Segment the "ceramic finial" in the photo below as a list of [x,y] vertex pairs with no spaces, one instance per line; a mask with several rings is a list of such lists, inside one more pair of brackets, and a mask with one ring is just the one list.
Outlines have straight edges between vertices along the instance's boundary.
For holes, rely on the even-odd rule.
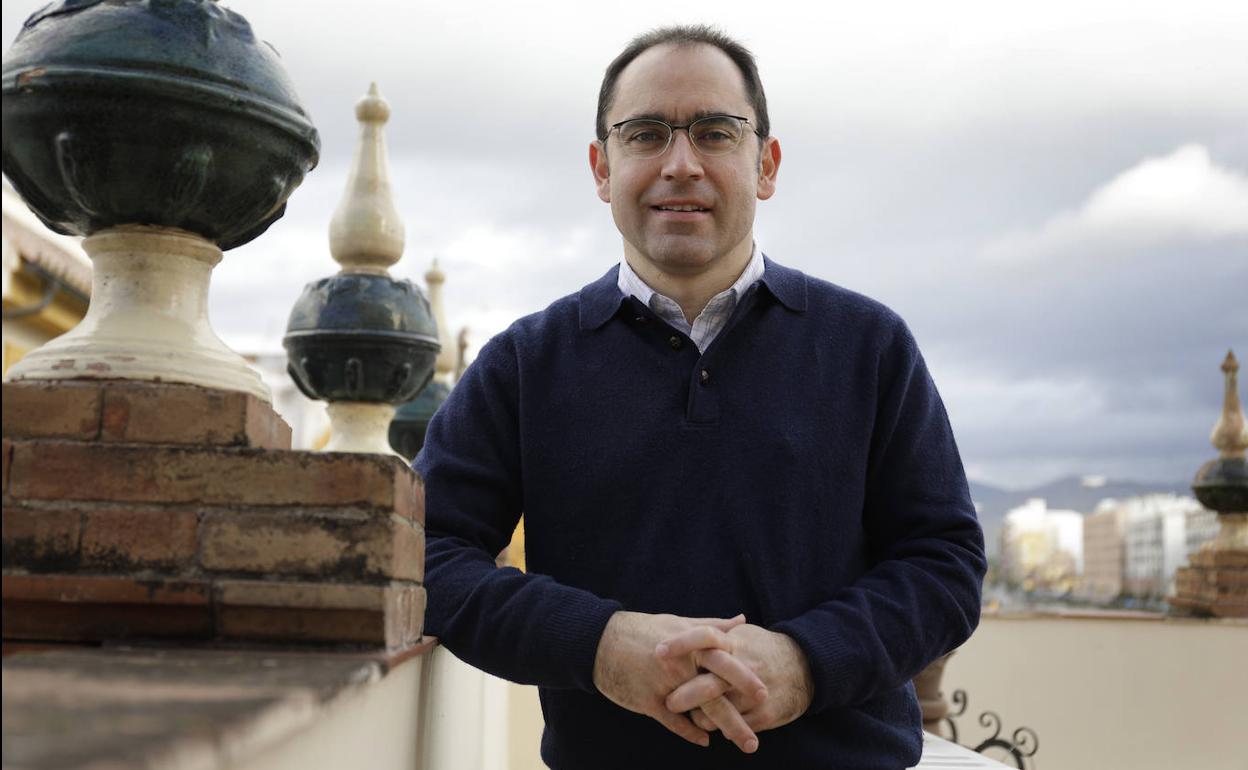
[[1221,457],[1229,459],[1245,457],[1245,452],[1248,448],[1248,428],[1238,393],[1237,374],[1239,367],[1233,351],[1229,351],[1221,367],[1225,380],[1225,388],[1223,410],[1211,434],[1211,442],[1219,451]]
[[457,350],[456,366],[454,374],[454,379],[457,383],[467,368],[467,350],[470,343],[469,336],[470,332],[469,327],[465,326],[460,329],[457,338]]
[[405,230],[392,198],[383,128],[390,115],[389,107],[373,82],[366,96],[357,102],[355,112],[360,125],[359,141],[345,192],[330,224],[330,247],[332,256],[342,267],[342,271],[382,274],[400,259],[404,246]]
[[438,329],[439,342],[441,346],[435,365],[435,378],[439,381],[449,384],[455,370],[455,354],[454,341],[450,333],[445,311],[442,287],[446,278],[435,257],[431,266],[425,275],[430,303]]

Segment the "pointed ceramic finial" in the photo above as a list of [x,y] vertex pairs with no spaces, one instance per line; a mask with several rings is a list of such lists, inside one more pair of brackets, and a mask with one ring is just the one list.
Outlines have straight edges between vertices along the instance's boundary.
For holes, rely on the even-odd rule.
[[1225,378],[1225,389],[1223,410],[1211,434],[1211,442],[1219,451],[1220,457],[1228,459],[1243,458],[1248,447],[1248,428],[1239,398],[1237,381],[1238,363],[1232,351],[1229,351],[1221,367]]
[[425,275],[430,303],[438,329],[438,333],[441,349],[435,362],[435,379],[448,384],[455,370],[455,354],[454,341],[450,333],[445,311],[442,288],[446,278],[439,266],[436,256],[429,270]]
[[460,329],[457,339],[457,348],[458,348],[454,378],[456,382],[461,378],[467,366],[467,349],[469,345],[469,328],[465,326]]
[[356,105],[355,110],[360,126],[359,142],[345,192],[330,224],[330,248],[332,256],[342,267],[342,271],[382,274],[400,259],[404,246],[404,226],[393,203],[389,179],[388,164],[383,128],[390,115],[389,107],[373,82],[368,92]]

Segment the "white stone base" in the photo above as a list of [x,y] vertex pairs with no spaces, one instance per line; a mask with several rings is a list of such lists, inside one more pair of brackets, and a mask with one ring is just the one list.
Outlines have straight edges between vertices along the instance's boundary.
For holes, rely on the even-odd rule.
[[1241,512],[1237,513],[1218,513],[1218,520],[1220,527],[1217,537],[1205,545],[1201,550],[1218,551],[1241,550],[1248,550],[1248,512]]
[[268,389],[242,357],[228,348],[214,333],[208,321],[207,300],[212,268],[223,258],[220,248],[202,237],[177,229],[140,226],[126,226],[100,231],[82,242],[94,265],[92,296],[87,314],[76,328],[33,351],[9,369],[6,380],[119,379],[182,383],[248,393],[267,403],[272,400]]
[[389,444],[388,436],[389,426],[397,409],[390,404],[361,402],[328,402],[327,411],[331,425],[331,437],[323,451],[333,452],[373,453],[401,457]]

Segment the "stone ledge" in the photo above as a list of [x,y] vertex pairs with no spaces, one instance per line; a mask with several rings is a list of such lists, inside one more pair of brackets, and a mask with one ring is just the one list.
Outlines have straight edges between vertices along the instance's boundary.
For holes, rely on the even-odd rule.
[[[23,653],[6,658],[3,663],[4,765],[32,770],[84,770],[97,767],[204,768],[232,766],[322,728],[335,712],[360,709],[359,718],[387,705],[380,697],[389,678],[400,677],[409,707],[416,709],[418,695],[419,659],[399,665],[381,658],[350,655],[179,649],[108,649],[91,651]],[[377,741],[403,745],[416,737],[411,734],[360,735],[361,748]],[[407,654],[423,655],[431,645]]]

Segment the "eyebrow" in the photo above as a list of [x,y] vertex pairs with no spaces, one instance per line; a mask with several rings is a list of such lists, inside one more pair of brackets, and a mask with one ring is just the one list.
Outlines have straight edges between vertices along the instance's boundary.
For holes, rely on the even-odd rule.
[[[666,123],[670,125],[675,125],[674,121],[665,115],[658,113],[642,113],[617,122],[613,125],[634,120],[653,120]],[[721,110],[700,110],[691,114],[687,120],[688,124],[707,117],[718,116],[736,116],[732,112]]]

